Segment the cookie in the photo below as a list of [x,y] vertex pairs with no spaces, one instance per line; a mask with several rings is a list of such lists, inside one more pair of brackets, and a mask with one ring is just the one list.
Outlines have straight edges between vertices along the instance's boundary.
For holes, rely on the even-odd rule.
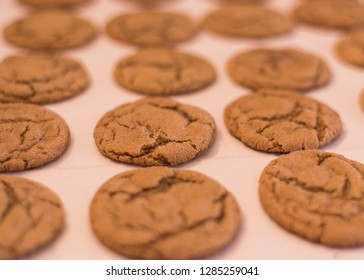
[[255,49],[238,54],[228,62],[228,73],[235,82],[243,86],[256,89],[259,88],[272,88],[287,89],[303,91],[310,90],[324,85],[329,81],[330,75],[330,71],[326,63],[321,59],[313,55],[293,49]]
[[337,43],[336,47],[336,51],[339,57],[345,61],[349,63],[357,66],[364,67],[364,28],[358,29],[347,34]]
[[0,171],[20,171],[41,166],[61,156],[69,145],[70,137],[69,129],[66,123],[60,116],[53,112],[37,105],[16,103],[11,103],[7,104],[0,104]]
[[297,7],[294,11],[294,15],[296,19],[307,24],[316,25],[321,27],[330,28],[347,29],[356,28],[364,25],[364,5],[361,4],[354,1],[346,1],[339,0],[335,1],[330,1],[328,5],[328,1],[307,1]]
[[226,107],[224,117],[226,125],[231,134],[237,138],[249,147],[261,151],[279,153],[287,153],[298,150],[302,150],[315,149],[329,143],[339,136],[342,128],[342,123],[339,115],[333,110],[327,106],[315,100],[305,97],[298,93],[281,90],[273,90],[265,89],[252,94],[243,96],[230,104]]
[[275,11],[264,8],[265,7],[250,5],[252,6],[232,7],[226,7],[215,11],[207,15],[204,21],[204,25],[207,29],[220,35],[237,37],[248,38],[262,38],[282,34],[291,31],[293,25],[291,20]]
[[290,154],[281,156],[269,163],[260,176],[259,187],[259,194],[262,206],[268,215],[276,222],[285,229],[311,241],[335,247],[350,247],[364,245],[364,215],[362,211],[364,187],[364,165],[337,154],[312,150],[294,152]]
[[140,46],[166,46],[188,40],[195,32],[195,27],[192,21],[186,16],[174,13],[160,12],[139,12],[135,13],[131,13],[123,14],[113,19],[107,24],[106,29],[107,33],[113,38],[119,41]]
[[88,22],[70,13],[58,10],[48,10],[44,11],[40,11],[22,19],[16,21],[7,26],[4,31],[5,39],[11,43],[21,47],[33,49],[55,50],[75,47],[83,45],[91,41],[95,36],[96,32],[93,26]]
[[194,171],[161,167],[154,167],[150,168],[134,170],[118,174],[103,184],[94,197],[90,209],[91,223],[94,231],[100,241],[110,248],[126,256],[141,259],[193,259],[202,258],[226,245],[233,240],[240,227],[241,217],[239,207],[234,197],[216,181],[200,173]]
[[364,90],[363,90],[360,95],[359,99],[359,103],[362,111],[364,112]]
[[91,0],[18,0],[20,3],[25,4],[38,8],[47,8],[66,7],[73,6],[81,4],[83,4],[93,1]]
[[64,226],[64,213],[62,203],[56,194],[45,186],[31,180],[13,176],[0,174],[0,259],[13,259],[20,258],[41,248],[53,241],[54,241]]
[[215,79],[215,72],[212,66],[206,61],[196,56],[191,55],[187,53],[178,52],[167,50],[150,50],[136,53],[121,60],[117,65],[114,74],[116,81],[122,86],[132,91],[148,95],[170,95],[187,93],[201,89],[211,84]]
[[80,93],[89,85],[89,79],[86,72],[80,63],[72,59],[49,56],[9,56],[0,63],[0,101],[5,102],[19,102],[43,104],[55,102],[67,99]]
[[212,143],[214,138],[216,127],[214,120],[210,114],[199,108],[189,105],[181,104],[171,99],[154,97],[156,98],[146,98],[132,103],[124,104],[105,114],[98,123],[94,131],[94,136],[96,144],[101,153],[106,156],[117,161],[139,165],[147,166],[156,165],[174,165],[188,162],[206,151]]

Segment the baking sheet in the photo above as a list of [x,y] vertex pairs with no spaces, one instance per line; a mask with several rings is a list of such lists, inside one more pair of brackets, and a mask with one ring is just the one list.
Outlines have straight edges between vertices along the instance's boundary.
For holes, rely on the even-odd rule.
[[[308,92],[307,96],[314,98],[329,105],[341,115],[344,126],[342,134],[338,139],[321,150],[339,153],[347,157],[364,163],[364,113],[359,109],[358,100],[360,92],[364,87],[363,77],[364,69],[359,69],[341,62],[332,51],[334,42],[340,37],[340,32],[303,26],[297,26],[290,34],[262,40],[252,40],[230,39],[215,35],[203,30],[191,40],[177,46],[178,50],[187,51],[208,59],[214,65],[219,79],[211,86],[196,93],[172,97],[181,102],[198,106],[208,111],[214,116],[217,126],[217,136],[214,144],[208,152],[191,162],[178,166],[178,168],[192,169],[203,173],[218,181],[234,194],[240,205],[244,219],[243,226],[237,238],[231,245],[208,258],[215,259],[364,259],[364,248],[350,249],[334,249],[312,243],[286,231],[280,227],[267,216],[260,205],[257,191],[259,175],[264,167],[277,156],[255,151],[247,147],[230,135],[223,121],[223,110],[227,104],[244,94],[248,94],[249,90],[234,84],[226,74],[225,63],[238,52],[258,47],[284,48],[288,47],[297,48],[322,57],[329,65],[333,73],[331,82],[325,87]],[[122,12],[136,9],[132,2],[117,0],[94,0],[91,4],[76,8],[75,13],[93,22],[99,31],[97,39],[87,46],[62,52],[59,54],[75,58],[82,62],[89,72],[92,82],[89,88],[79,96],[59,103],[45,106],[58,113],[68,122],[72,135],[72,140],[69,148],[61,158],[40,168],[14,174],[38,181],[53,189],[63,201],[66,213],[66,228],[56,241],[46,248],[31,255],[30,259],[123,259],[123,256],[117,254],[102,245],[93,234],[89,221],[89,204],[96,191],[104,182],[117,173],[136,168],[136,166],[113,162],[99,153],[93,139],[93,131],[97,122],[104,113],[120,104],[137,100],[144,97],[119,87],[113,79],[113,69],[119,58],[134,53],[135,47],[113,41],[104,32],[104,26],[110,18]],[[160,7],[164,10],[170,10],[188,14],[198,22],[206,12],[218,6],[214,0],[172,0]],[[1,31],[10,22],[29,13],[30,9],[19,4],[14,0],[0,0],[0,25]],[[0,59],[12,54],[23,54],[28,51],[8,44],[1,35],[0,42]],[[282,12],[289,12],[296,1],[286,0],[268,0],[268,5]]]

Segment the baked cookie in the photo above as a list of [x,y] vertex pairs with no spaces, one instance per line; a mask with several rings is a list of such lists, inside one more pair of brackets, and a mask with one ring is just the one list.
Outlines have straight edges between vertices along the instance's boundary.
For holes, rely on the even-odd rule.
[[198,156],[209,148],[213,141],[216,127],[214,120],[210,114],[203,110],[194,106],[181,104],[171,99],[165,98],[146,98],[135,102],[122,105],[104,115],[98,123],[94,131],[94,137],[98,148],[103,155],[112,159],[123,162],[146,166],[157,165],[174,165],[183,163],[189,161]]
[[0,104],[0,171],[20,171],[41,166],[61,156],[69,145],[70,137],[69,129],[66,123],[60,116],[53,112],[40,106],[30,104],[11,103],[7,104]]
[[337,54],[345,61],[352,64],[357,66],[364,67],[364,28],[358,29],[347,34],[338,42],[336,46]]
[[363,90],[360,95],[359,99],[359,103],[362,110],[364,113],[364,90]]
[[300,151],[281,156],[269,163],[260,176],[259,187],[260,200],[264,209],[271,218],[285,229],[311,241],[335,247],[352,247],[364,244],[364,215],[362,210],[364,189],[364,165],[337,154],[313,150],[310,151]]
[[75,47],[86,44],[95,37],[96,32],[93,26],[88,22],[68,12],[57,10],[46,10],[44,11],[39,11],[29,16],[14,22],[7,26],[4,31],[4,35],[6,40],[18,46],[33,49],[54,50]]
[[264,89],[252,94],[243,96],[238,99],[227,106],[224,117],[225,123],[231,134],[240,140],[246,145],[254,149],[266,152],[287,153],[298,150],[316,149],[331,142],[340,134],[342,127],[342,123],[338,114],[326,105],[312,99],[305,97],[298,93],[288,91]]
[[207,29],[221,35],[238,37],[249,38],[260,38],[267,37],[289,32],[292,28],[293,25],[291,20],[275,11],[264,8],[265,7],[250,5],[252,6],[244,6],[240,7],[236,6],[232,7],[226,7],[215,11],[207,15],[204,21],[204,24]]
[[86,72],[80,63],[72,59],[49,56],[9,56],[0,63],[0,101],[5,102],[14,102],[37,103],[39,104],[57,102],[74,96],[82,92],[89,85],[89,79]]
[[251,88],[276,88],[296,90],[302,91],[309,90],[325,85],[329,81],[330,75],[330,71],[326,63],[321,59],[313,55],[293,49],[254,49],[239,54],[232,58],[228,64],[228,73],[235,82],[243,86]]
[[18,0],[20,3],[25,4],[38,8],[47,8],[66,7],[73,6],[81,4],[83,4],[93,1],[91,0]]
[[361,4],[354,1],[331,0],[329,5],[327,1],[322,0],[320,1],[307,1],[297,7],[294,12],[294,16],[300,21],[309,24],[321,26],[321,27],[332,28],[348,29],[357,27],[364,26],[364,5]]
[[160,12],[139,12],[135,13],[123,14],[113,19],[107,24],[106,29],[107,33],[113,38],[119,41],[140,46],[164,46],[173,44],[188,40],[195,32],[195,27],[192,21],[186,16],[174,13]]
[[216,77],[213,67],[206,61],[196,56],[191,55],[187,53],[177,52],[169,50],[149,50],[136,53],[121,60],[117,65],[114,74],[116,81],[122,86],[132,91],[148,95],[170,95],[187,93],[201,89],[212,83]]
[[23,257],[27,254],[31,253],[53,241],[64,227],[64,213],[62,203],[56,194],[46,187],[36,182],[26,179],[13,176],[0,174],[0,259],[14,259]]
[[240,228],[241,218],[239,207],[234,197],[216,181],[198,172],[164,167],[153,167],[151,168],[134,170],[118,174],[103,184],[94,197],[90,209],[91,223],[95,233],[102,243],[114,250],[127,256],[140,259],[195,259],[204,257],[228,244],[235,236]]

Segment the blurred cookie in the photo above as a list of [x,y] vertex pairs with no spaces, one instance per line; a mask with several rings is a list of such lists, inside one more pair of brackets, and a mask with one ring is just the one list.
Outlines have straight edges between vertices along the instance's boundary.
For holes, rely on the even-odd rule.
[[20,3],[25,4],[38,8],[48,8],[63,7],[67,7],[82,4],[83,4],[93,1],[91,0],[18,0]]
[[262,205],[267,214],[276,222],[285,229],[311,241],[335,247],[350,247],[364,245],[364,215],[362,210],[364,187],[364,164],[347,159],[341,155],[314,150],[310,151],[300,151],[281,156],[269,163],[260,176],[259,187],[259,194]]
[[140,165],[175,165],[189,161],[198,156],[208,149],[212,143],[214,138],[216,126],[212,116],[204,110],[193,106],[181,104],[171,99],[165,98],[146,98],[135,102],[122,105],[104,115],[98,123],[94,131],[94,137],[97,145],[101,153],[107,157],[118,161]]
[[178,52],[167,50],[150,50],[140,52],[122,59],[117,65],[114,74],[116,81],[122,86],[132,91],[148,95],[170,95],[187,93],[201,89],[209,85],[214,81],[216,76],[213,67],[206,61],[196,56],[186,53]]
[[14,102],[37,103],[39,104],[57,102],[74,96],[83,91],[89,85],[89,79],[87,74],[80,63],[72,59],[49,56],[9,56],[0,63],[0,101],[5,102]]
[[140,259],[195,259],[204,257],[228,244],[234,238],[240,227],[241,217],[239,207],[234,197],[216,181],[198,172],[164,167],[153,167],[151,168],[134,170],[118,174],[103,184],[94,197],[90,209],[91,223],[94,231],[100,241],[110,248],[124,255]]
[[23,257],[27,254],[31,253],[53,241],[64,227],[64,213],[62,203],[56,194],[46,187],[36,182],[26,179],[18,177],[0,174],[0,259],[14,259]]
[[341,119],[337,113],[327,106],[314,100],[293,92],[281,90],[273,90],[265,89],[252,94],[246,95],[241,97],[227,106],[224,117],[225,123],[231,134],[251,148],[265,152],[286,153],[298,150],[316,149],[331,142],[340,134],[342,127]]
[[359,103],[362,110],[364,113],[364,90],[363,90],[360,95],[359,99]]
[[251,88],[276,88],[297,90],[301,91],[310,90],[324,85],[329,81],[330,73],[328,66],[323,60],[313,55],[293,49],[282,49],[278,50],[270,49],[254,49],[239,54],[232,58],[228,64],[228,71],[233,80],[239,84]]
[[9,103],[7,104],[0,104],[0,171],[20,171],[41,166],[61,156],[65,151],[69,144],[70,138],[69,128],[63,119],[55,113],[49,110],[39,106],[30,104]]
[[357,66],[364,67],[364,29],[357,29],[347,34],[338,42],[336,46],[337,54],[345,61],[349,63]]

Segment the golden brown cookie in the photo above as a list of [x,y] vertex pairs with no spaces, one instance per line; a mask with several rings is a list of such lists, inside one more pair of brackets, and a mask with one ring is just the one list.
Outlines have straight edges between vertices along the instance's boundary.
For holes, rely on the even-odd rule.
[[177,52],[169,50],[150,50],[140,52],[122,59],[117,65],[114,74],[116,81],[122,86],[132,91],[148,95],[170,95],[187,93],[201,89],[209,85],[214,81],[216,76],[213,67],[206,61],[196,56],[187,53]]
[[151,168],[134,170],[118,174],[103,184],[94,197],[90,208],[91,223],[94,231],[100,241],[113,250],[130,257],[141,259],[195,259],[204,257],[227,245],[235,236],[240,228],[241,218],[239,207],[233,196],[216,181],[198,172],[164,167],[153,167]]
[[233,7],[226,7],[215,11],[207,15],[204,21],[204,24],[207,29],[218,34],[226,36],[253,38],[262,38],[277,35],[288,32],[292,29],[292,23],[290,19],[272,10],[270,10],[260,6],[253,6]]
[[44,11],[40,11],[22,19],[16,21],[7,26],[4,31],[5,39],[18,46],[33,49],[55,50],[75,47],[83,45],[91,41],[95,37],[96,32],[93,26],[88,22],[70,13],[59,10],[46,10]]
[[337,54],[345,61],[349,63],[357,66],[364,67],[364,28],[358,29],[347,34],[338,42],[336,46]]
[[195,26],[191,20],[186,16],[174,13],[160,12],[139,12],[133,13],[123,14],[113,19],[107,24],[106,29],[107,33],[113,38],[119,41],[140,46],[166,46],[188,40],[195,32]]
[[285,229],[311,241],[335,247],[349,247],[364,245],[364,237],[363,233],[364,227],[363,201],[364,187],[364,165],[334,153],[328,153],[316,150],[310,151],[300,151],[281,156],[269,163],[262,173],[259,182],[259,194],[263,208],[272,219]]
[[73,6],[87,3],[92,1],[94,0],[18,0],[20,3],[25,4],[38,8],[47,8],[66,7]]
[[243,86],[256,89],[263,88],[275,88],[296,90],[303,91],[313,89],[324,85],[329,81],[330,75],[330,71],[326,63],[321,59],[313,55],[293,49],[255,49],[238,54],[228,62],[228,72],[234,81]]
[[55,102],[70,98],[82,92],[89,85],[89,79],[87,74],[82,65],[73,59],[50,56],[9,56],[0,63],[0,101],[5,102],[16,102],[35,103],[42,104]]
[[30,104],[9,103],[7,104],[0,104],[0,171],[20,171],[41,166],[57,158],[63,154],[69,145],[70,137],[69,129],[65,121],[57,114],[49,110],[39,106]]
[[341,119],[337,113],[326,105],[312,99],[305,97],[298,93],[281,90],[273,90],[265,89],[252,94],[243,96],[238,99],[227,106],[224,117],[225,123],[231,134],[248,146],[254,149],[266,152],[287,153],[298,150],[316,149],[331,142],[340,134],[342,127]]
[[62,203],[56,194],[45,186],[31,180],[13,176],[0,174],[0,259],[13,259],[20,258],[41,248],[56,239],[56,238],[64,226],[64,213]]
[[135,102],[122,105],[104,115],[98,123],[94,131],[94,136],[97,146],[102,154],[112,159],[123,162],[146,166],[157,165],[174,165],[183,163],[191,160],[198,156],[207,150],[213,142],[216,126],[214,120],[210,114],[203,110],[194,106],[181,104],[171,99],[165,98],[146,98]]

